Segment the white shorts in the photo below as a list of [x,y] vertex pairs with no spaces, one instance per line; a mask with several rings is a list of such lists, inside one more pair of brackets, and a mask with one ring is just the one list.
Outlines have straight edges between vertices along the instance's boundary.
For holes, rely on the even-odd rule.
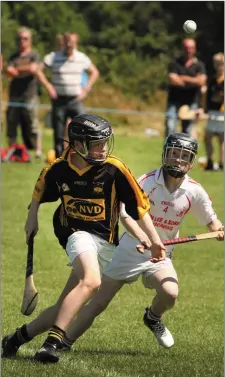
[[85,231],[76,231],[69,237],[66,246],[66,251],[69,258],[69,262],[68,265],[71,266],[75,258],[79,255],[84,252],[92,252],[97,254],[101,273],[103,270],[111,260],[116,247],[114,244],[110,244],[103,239],[95,235],[89,233]]
[[209,118],[207,122],[206,129],[208,131],[214,133],[224,133],[224,113],[217,111],[209,111]]
[[141,254],[136,250],[137,240],[125,233],[122,237],[118,246],[117,246],[111,262],[107,266],[104,270],[104,275],[116,280],[126,281],[126,283],[134,283],[142,274],[142,279],[143,283],[146,287],[151,288],[150,286],[146,284],[146,280],[148,277],[165,268],[171,269],[173,273],[173,277],[178,277],[172,263],[171,259],[167,257],[165,260],[156,263],[152,263],[149,259],[149,256],[145,256]]

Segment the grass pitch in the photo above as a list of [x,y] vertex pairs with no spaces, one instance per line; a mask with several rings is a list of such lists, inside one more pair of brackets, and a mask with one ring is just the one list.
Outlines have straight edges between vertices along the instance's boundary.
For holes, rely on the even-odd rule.
[[[63,375],[77,377],[216,377],[223,377],[223,343],[223,243],[211,240],[176,246],[173,261],[178,273],[180,284],[180,294],[175,308],[164,315],[164,321],[174,336],[176,344],[169,351],[159,347],[153,336],[143,324],[142,319],[145,307],[149,305],[153,296],[153,291],[144,289],[140,281],[124,287],[115,298],[104,313],[97,318],[92,328],[83,335],[74,346],[73,351],[62,355],[59,364],[45,366],[33,362],[32,357],[44,340],[45,335],[39,337],[21,348],[14,360],[2,360],[2,377],[36,377],[40,376],[59,377]],[[33,315],[27,319],[20,314],[20,309],[24,285],[26,258],[25,234],[23,229],[27,213],[27,206],[30,201],[34,184],[44,163],[34,161],[30,164],[2,164],[2,321],[2,335],[7,334],[19,326],[31,319],[47,306],[55,302],[69,274],[66,254],[59,246],[54,236],[52,226],[52,214],[57,205],[56,203],[46,204],[41,207],[39,215],[39,232],[35,242],[34,271],[35,284],[40,294],[39,303]],[[161,161],[162,140],[156,138],[115,136],[115,153],[126,162],[136,177],[159,166]],[[210,195],[219,218],[223,220],[223,172],[205,172],[198,167],[196,163],[191,176],[202,184]],[[208,230],[198,224],[194,218],[189,214],[181,230],[181,235],[203,233]],[[50,135],[44,135],[45,152],[51,148],[52,140]],[[200,145],[200,155],[204,154],[203,145]]]

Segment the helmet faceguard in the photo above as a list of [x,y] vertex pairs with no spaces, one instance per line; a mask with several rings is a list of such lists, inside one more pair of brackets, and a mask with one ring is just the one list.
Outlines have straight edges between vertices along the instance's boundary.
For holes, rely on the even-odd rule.
[[[71,122],[68,127],[69,144],[72,149],[87,162],[92,165],[98,165],[104,163],[105,159],[111,154],[114,146],[114,138],[113,131],[111,127],[110,123],[103,118],[96,115],[88,114],[83,114],[73,118]],[[84,146],[82,151],[75,146],[77,140],[79,142]],[[95,151],[96,147],[100,147],[100,151]]]
[[176,133],[174,134],[170,134],[167,138],[164,145],[162,158],[162,162],[164,171],[168,173],[171,176],[175,178],[180,178],[184,177],[187,172],[191,169],[194,163],[197,154],[198,148],[198,144],[197,140],[184,133]]

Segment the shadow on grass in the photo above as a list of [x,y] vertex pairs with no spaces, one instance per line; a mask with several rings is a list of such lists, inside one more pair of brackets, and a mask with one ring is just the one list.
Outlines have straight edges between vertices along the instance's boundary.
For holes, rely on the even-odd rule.
[[16,356],[8,358],[9,357],[1,357],[1,361],[4,362],[4,360],[16,361],[21,360],[19,361],[23,360],[26,361],[37,362],[34,360],[34,356],[26,355],[17,354]]
[[70,352],[66,351],[60,354],[74,354],[74,353],[81,356],[84,355],[110,355],[119,356],[117,355],[126,356],[148,356],[149,354],[150,353],[136,350],[129,350],[123,349],[119,350],[115,349],[93,349],[86,348],[82,349],[77,349],[79,350],[74,349],[71,351]]
[[[109,355],[114,356],[149,356],[149,353],[135,350],[129,350],[101,349],[91,349],[85,348],[87,349],[81,349],[77,350],[75,349],[70,351],[60,352],[58,353],[60,358],[63,358],[65,354],[65,356],[79,356],[83,357],[93,355],[101,355],[105,356]],[[21,354],[19,354],[15,357],[10,358],[10,360],[17,361],[28,361],[34,363],[38,363],[34,358],[34,356],[25,355]],[[3,358],[3,360],[6,359],[7,361],[7,358]]]

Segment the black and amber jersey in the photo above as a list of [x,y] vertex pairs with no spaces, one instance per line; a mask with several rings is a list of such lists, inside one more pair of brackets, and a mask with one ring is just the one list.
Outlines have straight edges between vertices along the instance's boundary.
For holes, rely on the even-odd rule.
[[224,76],[219,77],[221,78],[216,78],[215,75],[209,82],[208,86],[207,97],[207,101],[206,105],[207,107],[207,111],[213,110],[215,111],[219,111],[223,112],[224,110]]
[[66,149],[60,158],[56,160],[49,166],[43,169],[38,179],[33,192],[33,199],[42,202],[52,202],[60,199],[61,203],[55,212],[53,222],[55,233],[58,238],[61,245],[65,247],[68,238],[75,230],[83,230],[97,235],[111,243],[118,244],[118,226],[120,206],[120,202],[124,203],[128,214],[136,220],[140,219],[150,208],[150,204],[147,196],[141,188],[129,170],[121,160],[113,156],[108,157],[102,165],[94,166],[89,166],[81,170],[72,165],[70,150]]

